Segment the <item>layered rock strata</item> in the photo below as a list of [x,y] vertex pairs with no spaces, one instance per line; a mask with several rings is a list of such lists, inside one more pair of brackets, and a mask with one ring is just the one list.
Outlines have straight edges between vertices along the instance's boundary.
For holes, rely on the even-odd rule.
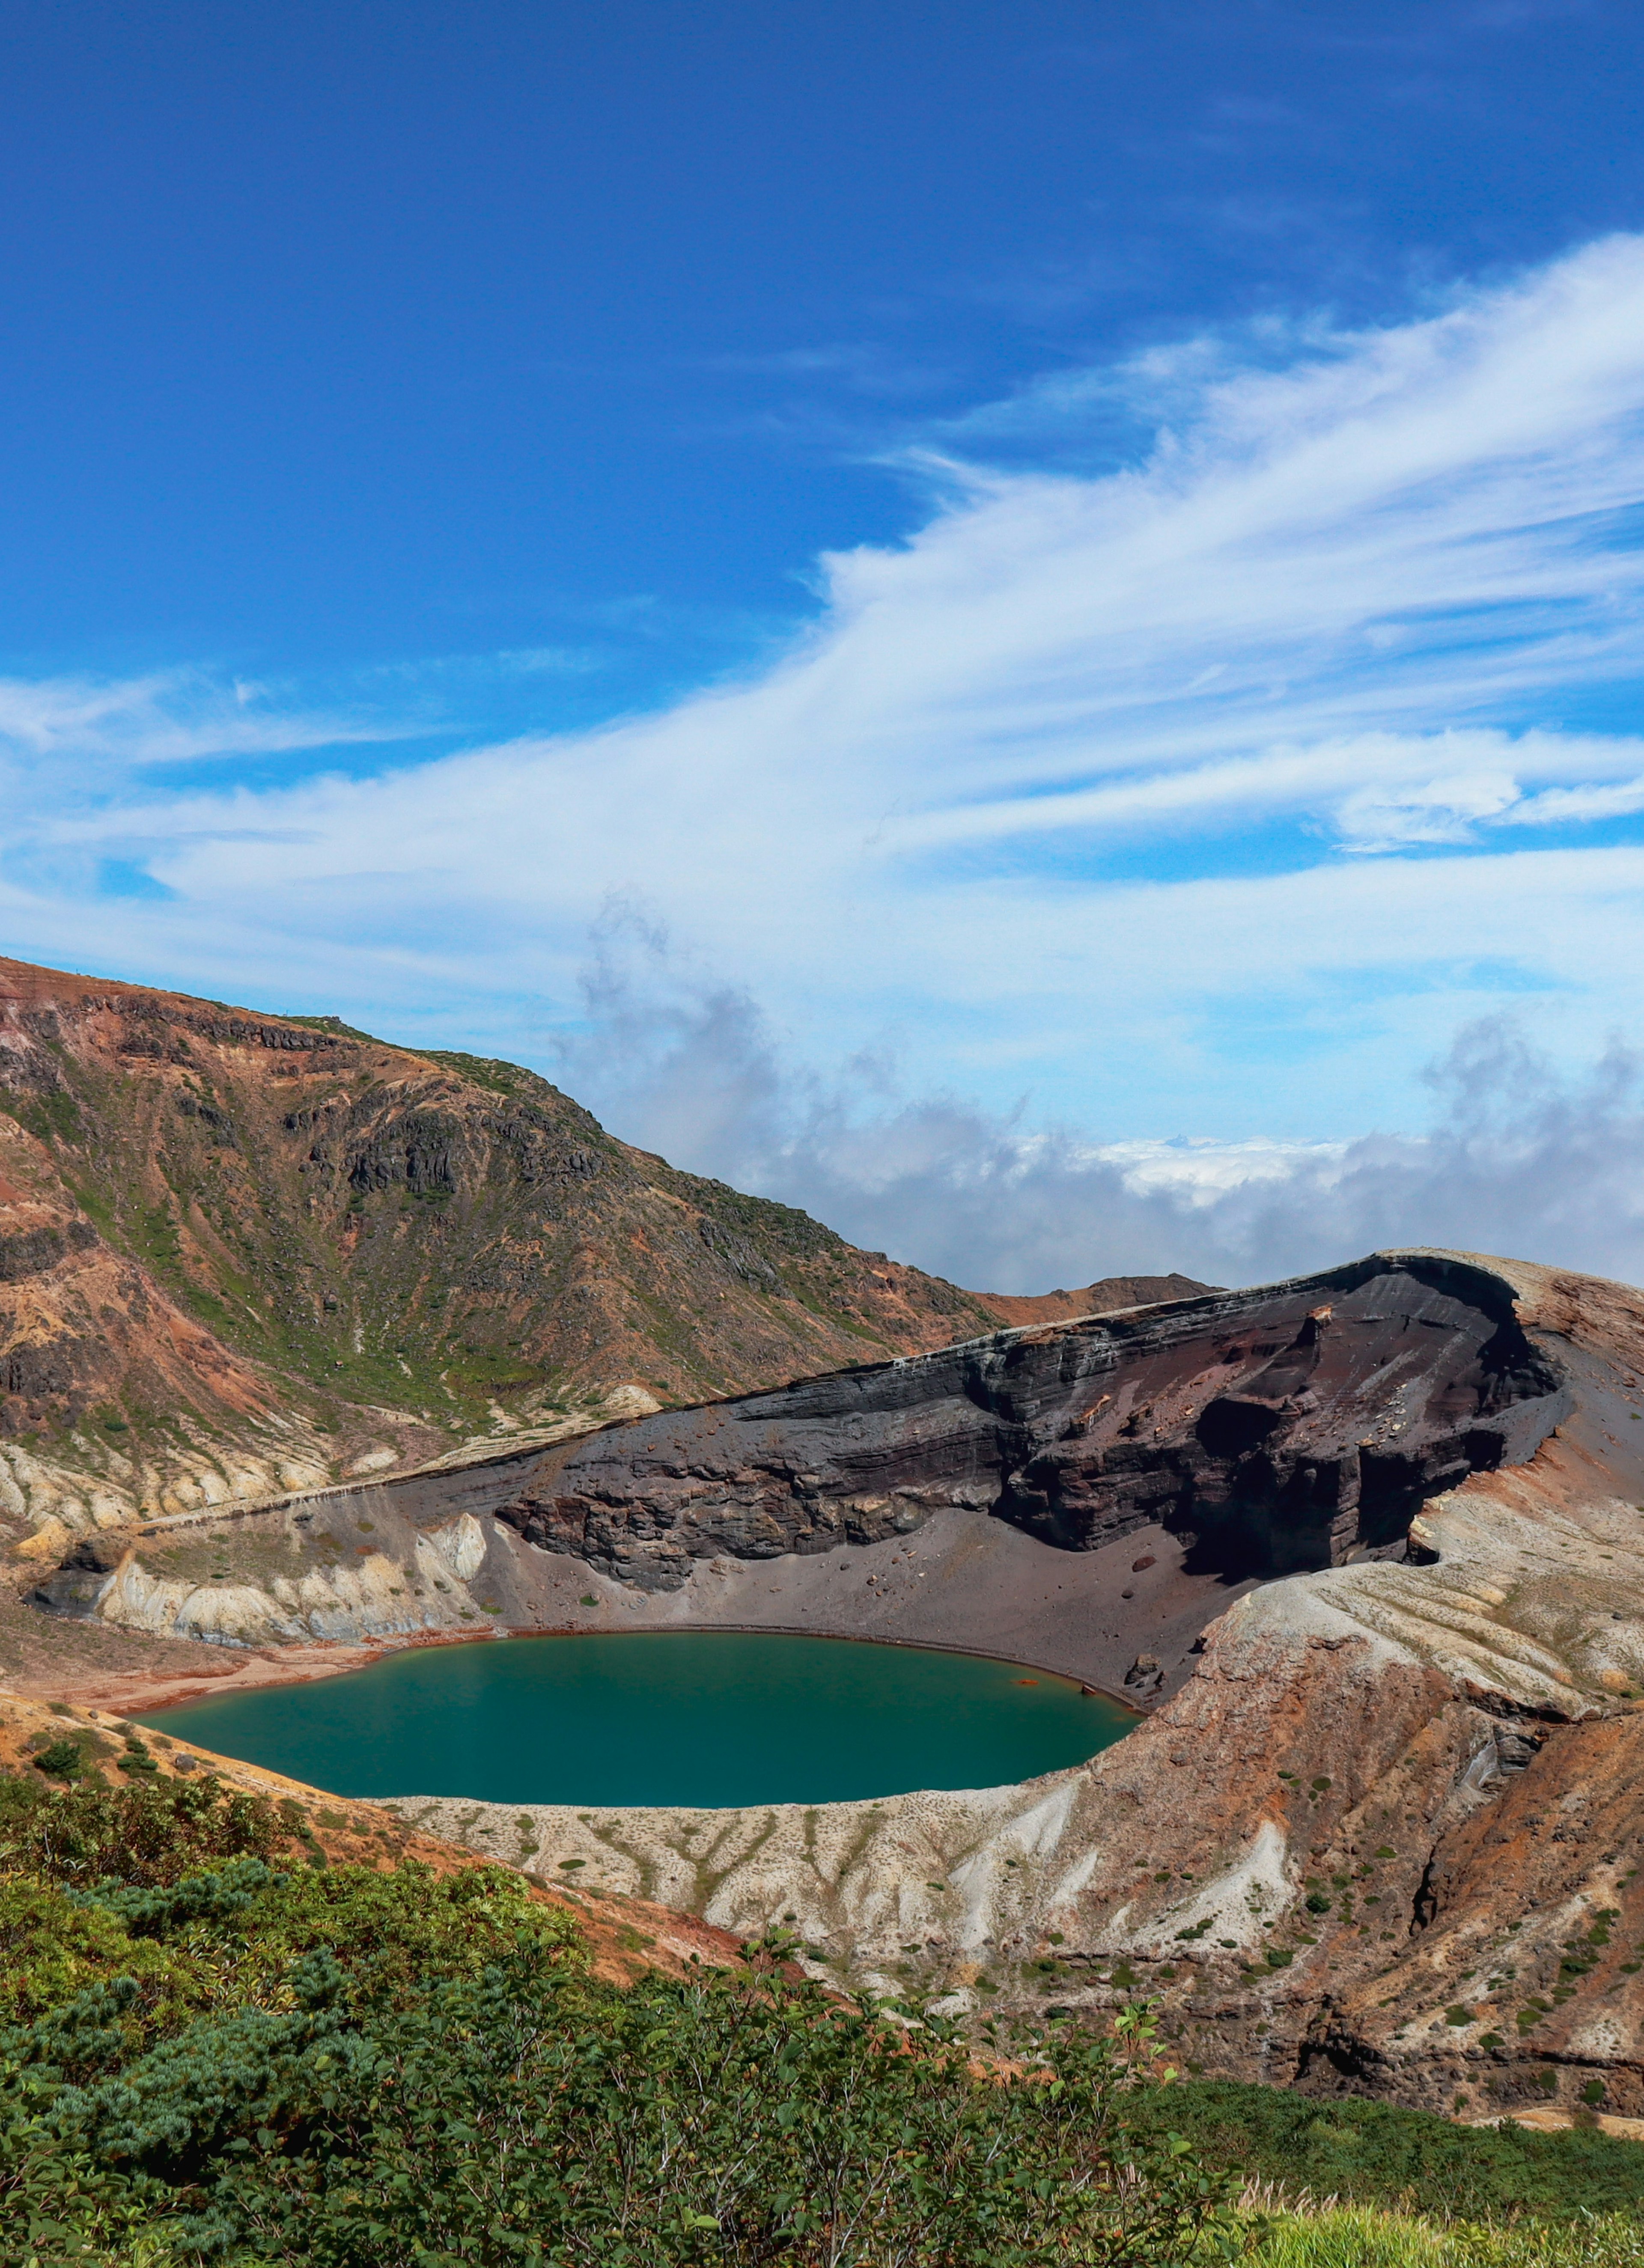
[[1190,1540],[1199,1567],[1230,1575],[1334,1565],[1378,1552],[1402,1555],[1411,1518],[1425,1497],[1479,1471],[1528,1457],[1568,1403],[1559,1363],[1525,1338],[1506,1286],[1490,1270],[1454,1257],[1385,1255],[1277,1287],[1198,1296],[1117,1315],[1003,1333],[919,1357],[801,1381],[787,1388],[652,1418],[551,1449],[498,1514],[535,1546],[572,1555],[647,1590],[676,1587],[701,1558],[818,1554],[916,1530],[938,1506],[972,1506],[1002,1518],[1059,1548],[1087,1551],[1154,1521]]

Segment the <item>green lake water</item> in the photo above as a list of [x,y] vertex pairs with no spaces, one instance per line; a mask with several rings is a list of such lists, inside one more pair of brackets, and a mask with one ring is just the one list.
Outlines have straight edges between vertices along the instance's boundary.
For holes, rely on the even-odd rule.
[[823,1801],[1009,1783],[1080,1762],[1121,1738],[1139,1719],[1061,1678],[984,1658],[865,1642],[728,1632],[675,1632],[513,1639],[405,1651],[359,1673],[198,1703],[144,1717],[150,1728],[346,1796],[445,1795],[497,1802],[726,1807],[774,1800]]

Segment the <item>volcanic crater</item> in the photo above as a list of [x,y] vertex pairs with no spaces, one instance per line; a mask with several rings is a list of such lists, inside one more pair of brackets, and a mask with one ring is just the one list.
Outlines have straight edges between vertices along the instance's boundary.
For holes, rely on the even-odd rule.
[[1139,1727],[1086,1764],[1017,1786],[730,1810],[483,1804],[439,1788],[399,1798],[405,1819],[552,1878],[573,1865],[586,1891],[656,1897],[736,1933],[792,1925],[832,1979],[984,2014],[1058,2008],[1095,2023],[1139,1991],[1158,1998],[1168,2037],[1188,2067],[1492,2114],[1522,2102],[1644,2106],[1644,1298],[1622,1286],[1463,1254],[1396,1250],[1291,1283],[996,1332],[950,1347],[336,1490],[88,1534],[36,1589],[42,1603],[107,1635],[172,1640],[146,1683],[77,1675],[74,1697],[125,1708],[351,1665],[390,1645],[501,1631],[785,1629],[962,1647],[1055,1669],[1132,1699]]

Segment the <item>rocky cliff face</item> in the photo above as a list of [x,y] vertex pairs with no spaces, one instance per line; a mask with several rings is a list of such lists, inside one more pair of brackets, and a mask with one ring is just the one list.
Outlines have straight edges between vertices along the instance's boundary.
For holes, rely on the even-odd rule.
[[469,1440],[483,1441],[784,1380],[851,1359],[938,1345],[997,1320],[969,1293],[850,1246],[802,1214],[685,1174],[611,1138],[581,1108],[529,1071],[466,1056],[417,1056],[320,1019],[306,1022],[0,960],[0,1521],[80,1528],[403,1468]]
[[1404,1554],[1410,1521],[1427,1495],[1531,1453],[1568,1400],[1560,1369],[1525,1338],[1506,1288],[1491,1271],[1446,1257],[1414,1255],[1372,1259],[1277,1288],[1196,1297],[1144,1310],[988,1338],[689,1411],[662,1414],[551,1450],[499,1513],[534,1545],[575,1555],[645,1589],[677,1587],[699,1558],[820,1553],[916,1529],[939,1505],[983,1508],[1065,1550],[1091,1550],[1154,1521],[1188,1540],[1198,1566],[1233,1575],[1334,1565],[1375,1553]]

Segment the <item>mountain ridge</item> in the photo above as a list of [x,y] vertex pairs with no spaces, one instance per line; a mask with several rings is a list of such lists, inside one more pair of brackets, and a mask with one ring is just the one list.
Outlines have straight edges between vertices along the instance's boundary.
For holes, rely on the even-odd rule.
[[409,1469],[446,1453],[753,1388],[993,1331],[1028,1303],[991,1300],[851,1244],[802,1211],[681,1169],[609,1134],[582,1106],[528,1069],[473,1053],[399,1048],[327,1015],[276,1015],[194,996],[0,958],[0,1521],[82,1528]]

